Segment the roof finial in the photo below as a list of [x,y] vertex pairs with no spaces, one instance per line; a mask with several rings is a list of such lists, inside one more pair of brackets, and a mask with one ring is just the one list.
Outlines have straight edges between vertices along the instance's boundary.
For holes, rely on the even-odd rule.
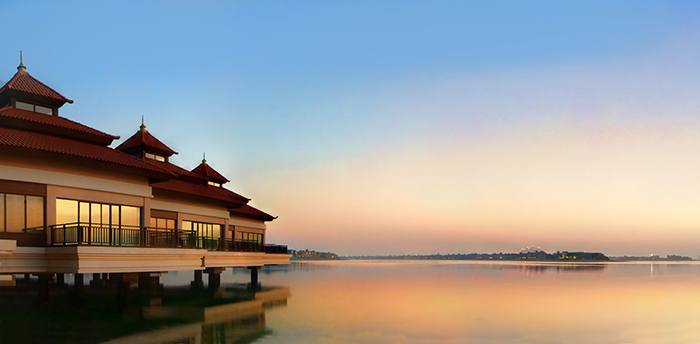
[[145,131],[146,127],[144,123],[144,115],[142,115],[142,122],[140,128],[141,131]]
[[205,164],[206,164],[205,152],[204,154],[203,152],[203,158],[202,163]]
[[20,72],[24,72],[26,71],[26,67],[23,65],[22,58],[22,51],[20,51],[20,64],[17,68],[19,73]]

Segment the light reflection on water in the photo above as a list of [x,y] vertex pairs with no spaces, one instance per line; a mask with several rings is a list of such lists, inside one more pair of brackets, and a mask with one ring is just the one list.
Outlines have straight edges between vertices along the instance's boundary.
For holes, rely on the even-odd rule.
[[[700,263],[651,264],[647,262],[594,264],[440,261],[313,261],[265,268],[259,272],[263,286],[285,286],[288,293],[249,314],[245,310],[231,308],[217,321],[193,314],[203,314],[212,301],[187,301],[192,295],[180,298],[176,307],[167,310],[142,306],[154,302],[141,299],[139,308],[128,306],[118,312],[120,321],[112,326],[134,326],[132,333],[111,336],[116,343],[481,343],[700,343]],[[110,320],[92,319],[86,309],[101,302],[87,300],[70,318],[63,315],[65,304],[36,306],[44,315],[36,317],[25,316],[27,327],[14,331],[26,337],[7,337],[8,315],[3,311],[19,300],[8,300],[6,289],[0,288],[0,343],[31,342],[55,342],[36,340],[21,341],[17,338],[54,338],[45,334],[28,336],[26,332],[46,331],[60,334],[61,342],[89,343],[105,341],[104,337],[95,336],[95,329],[107,328]],[[165,289],[185,290],[194,276],[192,271],[164,274],[160,280]],[[222,274],[222,286],[229,289],[242,288],[249,279],[248,269],[229,269]],[[163,334],[192,331],[193,335],[175,340]],[[173,316],[149,319],[137,326],[145,314],[169,314]],[[163,304],[173,304],[172,291],[169,298],[163,297]],[[36,330],[36,321],[46,322]],[[9,321],[17,326],[21,321]],[[233,304],[235,300],[223,302]]]
[[274,331],[255,343],[700,343],[700,265],[695,263],[667,264],[632,263],[588,264],[558,264],[492,263],[453,261],[349,261],[320,262],[303,263],[301,267],[283,274],[270,274],[267,280],[274,283],[285,283],[294,291],[287,308],[268,312],[267,325]]

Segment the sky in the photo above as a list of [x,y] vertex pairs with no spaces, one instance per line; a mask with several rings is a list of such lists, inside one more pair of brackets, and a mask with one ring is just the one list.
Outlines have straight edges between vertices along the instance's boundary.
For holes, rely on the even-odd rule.
[[388,1],[147,1],[1,1],[5,39],[0,55],[0,82],[8,81],[16,71],[20,50],[29,73],[76,103],[63,106],[60,115],[120,137],[114,147],[137,131],[143,115],[148,131],[179,153],[170,161],[187,169],[196,168],[205,152],[208,163],[232,181],[225,186],[252,199],[250,204],[280,218],[268,223],[267,242],[346,255],[516,252],[530,244],[548,251],[602,251],[609,255],[680,254],[698,258],[700,246],[700,5],[692,1]]

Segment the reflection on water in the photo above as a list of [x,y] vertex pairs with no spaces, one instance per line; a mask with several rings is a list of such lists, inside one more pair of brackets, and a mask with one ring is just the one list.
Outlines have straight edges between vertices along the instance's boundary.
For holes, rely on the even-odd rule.
[[[267,278],[279,284],[283,279],[294,291],[294,297],[283,311],[268,313],[267,325],[275,331],[255,343],[587,343],[700,343],[700,267],[697,263],[685,264],[653,264],[654,276],[650,276],[650,264],[589,264],[525,263],[513,262],[493,264],[477,262],[363,261],[309,262],[314,268],[289,272],[285,275],[271,275]],[[302,313],[304,317],[290,317]]]
[[259,273],[262,285],[283,285],[287,287],[252,293],[244,287],[250,276],[248,269],[229,269],[221,275],[221,288],[211,292],[208,286],[189,287],[193,272],[169,273],[161,276],[162,288],[132,286],[128,291],[107,284],[103,287],[86,285],[82,291],[69,287],[51,291],[51,301],[37,304],[36,279],[27,283],[20,275],[14,287],[0,287],[0,343],[292,343],[569,343],[573,344],[662,343],[700,343],[700,263],[566,263],[431,261],[318,261],[263,268]]
[[289,288],[281,287],[251,291],[245,285],[229,284],[215,290],[196,285],[174,286],[164,286],[158,283],[137,283],[133,280],[93,280],[83,287],[51,284],[50,299],[40,302],[39,281],[35,278],[27,279],[20,276],[10,283],[6,282],[0,291],[0,343],[107,343],[111,344],[142,343],[165,344],[188,343],[214,344],[227,343],[249,343],[270,334],[271,330],[266,325],[265,311],[286,305],[290,295]]

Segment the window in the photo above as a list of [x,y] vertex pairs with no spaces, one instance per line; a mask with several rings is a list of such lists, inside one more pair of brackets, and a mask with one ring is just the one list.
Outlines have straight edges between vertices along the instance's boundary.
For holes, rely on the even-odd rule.
[[174,219],[161,218],[157,217],[151,217],[150,220],[150,227],[158,229],[174,229],[176,228]]
[[213,181],[208,181],[208,185],[209,185],[217,187],[221,187],[221,183],[211,182]]
[[40,227],[43,229],[44,223],[44,197],[38,196],[11,194],[0,194],[0,232],[23,232],[24,229],[30,229]]
[[15,103],[15,108],[25,110],[51,115],[53,114],[53,109],[48,107],[33,104],[17,101]]
[[200,222],[188,221],[182,221],[183,230],[190,230],[194,231],[197,238],[197,247],[204,248],[211,250],[216,250],[219,246],[219,240],[221,236],[222,225],[218,224],[204,223]]
[[94,227],[111,227],[115,228],[123,226],[132,227],[140,227],[141,223],[141,208],[124,205],[115,205],[63,199],[56,199],[56,223],[61,224],[80,223]]
[[235,239],[236,241],[247,242],[256,243],[262,245],[263,243],[263,234],[259,233],[248,232],[236,231],[235,235]]
[[195,231],[196,235],[200,237],[216,238],[220,238],[221,234],[221,225],[219,224],[204,223],[200,222],[186,221],[182,221],[183,225],[183,230],[191,230]]
[[163,162],[167,161],[165,160],[167,159],[163,156],[146,152],[144,153],[145,157],[151,159]]

